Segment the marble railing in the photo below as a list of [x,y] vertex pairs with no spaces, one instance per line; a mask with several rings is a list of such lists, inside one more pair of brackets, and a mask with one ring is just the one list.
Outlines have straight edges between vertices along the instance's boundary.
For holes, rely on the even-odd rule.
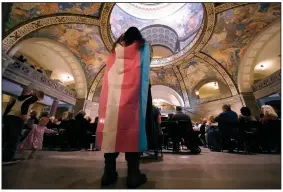
[[220,96],[222,95],[214,95],[216,96],[207,97],[198,99],[197,102],[197,104],[200,104],[209,102],[217,100],[224,99]]
[[274,73],[262,80],[258,82],[253,85],[253,91],[255,92],[264,88],[265,87],[266,87],[271,84],[277,81],[280,83],[281,81],[281,70],[278,70],[278,71]]
[[53,97],[71,104],[75,104],[76,100],[76,94],[74,91],[70,90],[63,85],[53,80],[39,72],[35,70],[29,66],[19,61],[16,61],[12,59],[7,56],[3,57],[2,58],[2,68],[5,72],[2,72],[3,78],[4,77],[12,81],[14,81],[22,85],[28,86],[32,84],[34,86],[38,89]]

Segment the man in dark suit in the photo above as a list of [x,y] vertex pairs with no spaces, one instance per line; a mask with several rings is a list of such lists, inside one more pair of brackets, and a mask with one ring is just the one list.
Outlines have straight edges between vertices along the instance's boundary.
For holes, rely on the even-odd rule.
[[[173,140],[173,151],[179,152],[178,151],[179,143],[182,137],[185,141],[188,146],[189,140],[189,136],[192,130],[192,123],[190,117],[182,111],[182,107],[178,106],[176,108],[176,114],[172,117],[172,121],[174,121],[178,122],[177,126],[172,130]],[[182,122],[184,123],[181,123]]]
[[238,116],[236,112],[232,111],[230,105],[226,104],[222,106],[222,108],[223,112],[218,115],[215,119],[216,122],[218,122],[218,127],[220,131],[222,140],[222,148],[226,148],[231,152],[233,151],[233,147],[231,141],[231,139],[237,136],[238,131],[239,127],[239,123]]

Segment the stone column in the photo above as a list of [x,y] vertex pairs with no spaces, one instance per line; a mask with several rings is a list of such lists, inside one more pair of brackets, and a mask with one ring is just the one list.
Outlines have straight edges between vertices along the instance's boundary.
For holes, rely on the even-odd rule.
[[84,110],[85,108],[85,103],[86,99],[77,99],[76,102],[76,104],[73,108],[74,114],[77,114],[80,110]]
[[59,100],[55,98],[53,101],[52,105],[51,106],[50,115],[48,116],[52,117],[50,116],[55,116],[59,103]]
[[255,98],[253,93],[251,92],[243,92],[245,93],[241,93],[241,98],[244,106],[249,107],[251,110],[253,116],[259,116],[260,110],[257,102]]

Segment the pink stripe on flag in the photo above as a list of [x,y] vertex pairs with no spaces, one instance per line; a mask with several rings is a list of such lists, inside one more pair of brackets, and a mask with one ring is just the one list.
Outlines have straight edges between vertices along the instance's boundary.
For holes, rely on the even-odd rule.
[[[125,56],[124,65],[124,76],[123,83],[121,89],[121,95],[119,111],[117,131],[116,144],[116,151],[125,152],[134,152],[138,151],[139,126],[139,109],[140,105],[139,101],[140,91],[140,54],[139,50],[135,48],[136,44],[132,45],[124,48],[124,58]],[[126,149],[128,151],[122,151]]]
[[[102,146],[103,135],[104,123],[105,118],[106,114],[106,110],[108,94],[108,73],[114,63],[116,58],[116,54],[114,53],[112,53],[109,57],[107,63],[106,68],[103,79],[103,84],[101,94],[100,96],[99,119],[96,135],[96,142],[99,148],[100,150]],[[101,122],[102,120],[103,122]]]

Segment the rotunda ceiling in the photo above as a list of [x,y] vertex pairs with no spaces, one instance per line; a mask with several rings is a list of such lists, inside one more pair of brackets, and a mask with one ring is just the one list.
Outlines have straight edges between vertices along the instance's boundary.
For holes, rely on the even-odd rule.
[[[201,30],[204,18],[204,9],[202,3],[127,3],[117,3],[112,10],[110,18],[110,22],[112,37],[114,41],[127,29],[132,26],[139,28],[146,40],[150,42],[153,45],[160,45],[169,48],[172,52],[172,56],[185,49],[184,53],[192,47],[193,41]],[[160,66],[160,63],[153,59],[152,66]]]
[[[130,26],[135,26],[139,28],[146,39],[156,48],[156,58],[151,62],[152,67],[150,76],[152,85],[164,85],[173,89],[186,100],[185,96],[190,94],[196,84],[205,78],[214,78],[226,84],[230,89],[233,95],[237,94],[236,81],[239,65],[251,41],[268,26],[280,19],[281,11],[281,3],[253,3],[247,4],[233,3],[156,3],[37,3],[13,3],[10,15],[5,25],[6,36],[3,40],[3,51],[8,51],[22,40],[35,37],[46,38],[58,42],[70,50],[79,61],[86,75],[89,93],[99,96],[100,84],[109,51],[113,42],[117,38]],[[96,83],[93,90],[91,86]]]

